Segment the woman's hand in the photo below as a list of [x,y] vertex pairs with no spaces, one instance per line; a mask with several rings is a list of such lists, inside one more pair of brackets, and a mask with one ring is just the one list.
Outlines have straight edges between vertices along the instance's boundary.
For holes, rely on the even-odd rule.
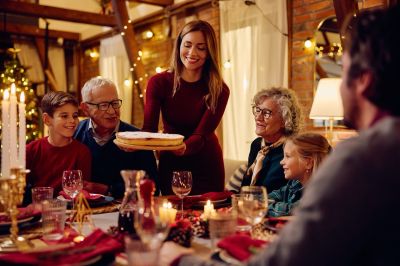
[[185,153],[186,149],[186,145],[187,144],[183,143],[183,147],[177,150],[172,150],[171,152],[175,154],[177,156],[181,156]]

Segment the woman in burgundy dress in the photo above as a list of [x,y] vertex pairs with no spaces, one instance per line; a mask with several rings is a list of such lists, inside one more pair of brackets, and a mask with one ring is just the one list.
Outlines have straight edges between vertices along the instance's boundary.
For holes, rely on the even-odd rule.
[[198,20],[190,22],[183,27],[175,42],[170,69],[165,72],[157,74],[149,80],[146,95],[146,100],[143,131],[157,132],[160,113],[162,114],[163,128],[163,133],[175,133],[184,135],[185,148],[175,151],[161,151],[159,161],[160,187],[163,195],[173,194],[171,187],[172,172],[178,170],[187,170],[192,172],[193,182],[191,194],[199,194],[212,191],[224,191],[224,167],[221,147],[214,132],[221,120],[229,97],[229,89],[223,81],[220,69],[219,47],[218,47],[214,30],[208,22]]

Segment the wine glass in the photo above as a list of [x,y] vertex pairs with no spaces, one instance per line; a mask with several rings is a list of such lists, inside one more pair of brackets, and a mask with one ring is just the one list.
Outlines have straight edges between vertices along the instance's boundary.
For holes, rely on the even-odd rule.
[[63,172],[62,181],[62,187],[64,192],[71,197],[72,201],[72,208],[71,215],[74,209],[75,199],[75,198],[80,192],[83,188],[83,183],[82,174],[81,170],[66,170]]
[[171,221],[162,217],[161,213],[161,204],[158,204],[158,202],[154,202],[151,206],[145,204],[141,198],[138,203],[138,208],[135,214],[134,219],[134,225],[136,232],[140,238],[143,244],[147,245],[154,248],[159,248],[167,236],[169,232]]
[[268,209],[268,198],[266,188],[262,186],[245,186],[241,188],[240,197],[238,201],[238,207],[240,212],[248,223],[249,223],[253,226],[261,222],[267,213]]
[[192,173],[189,171],[175,171],[173,172],[172,183],[172,189],[175,194],[180,198],[182,202],[181,211],[181,217],[183,217],[183,203],[184,197],[188,195],[190,193],[192,186]]

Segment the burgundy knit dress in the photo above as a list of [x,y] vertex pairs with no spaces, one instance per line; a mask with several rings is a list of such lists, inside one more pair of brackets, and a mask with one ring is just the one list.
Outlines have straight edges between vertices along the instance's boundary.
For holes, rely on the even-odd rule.
[[161,110],[163,125],[163,132],[180,134],[185,136],[186,151],[183,156],[177,156],[169,151],[161,151],[159,161],[159,174],[161,191],[163,195],[169,195],[173,194],[171,186],[172,172],[178,170],[187,170],[192,172],[193,182],[191,194],[200,194],[212,191],[224,191],[224,169],[222,152],[221,147],[214,132],[222,118],[229,96],[229,89],[224,83],[222,92],[219,97],[217,106],[214,114],[209,108],[208,110],[203,97],[208,94],[208,87],[207,82],[202,79],[195,82],[187,82],[181,79],[181,86],[172,98],[173,84],[173,73],[163,72],[154,76],[149,80],[146,93],[146,99],[143,131],[157,132],[160,112]]

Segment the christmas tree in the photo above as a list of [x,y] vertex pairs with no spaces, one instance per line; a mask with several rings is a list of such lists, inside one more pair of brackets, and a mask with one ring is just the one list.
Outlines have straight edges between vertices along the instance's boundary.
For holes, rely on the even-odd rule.
[[17,90],[17,97],[19,100],[19,94],[23,91],[25,95],[26,111],[26,138],[27,142],[29,142],[40,137],[41,137],[40,122],[38,108],[38,99],[36,94],[26,74],[26,70],[20,63],[17,57],[17,53],[21,50],[18,49],[10,48],[7,51],[8,56],[4,62],[4,68],[2,72],[0,72],[0,92],[2,96],[6,89],[10,90],[11,84],[15,83]]

